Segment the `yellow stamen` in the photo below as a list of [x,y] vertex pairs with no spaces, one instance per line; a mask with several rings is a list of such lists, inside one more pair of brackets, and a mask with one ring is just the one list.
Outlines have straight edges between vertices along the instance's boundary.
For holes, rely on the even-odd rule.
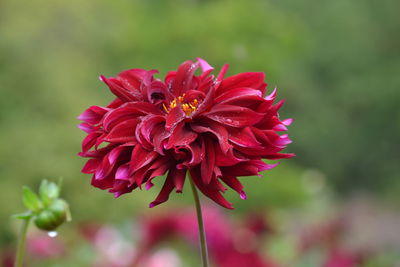
[[164,110],[168,113],[170,110],[178,106],[178,104],[179,104],[181,108],[185,113],[188,116],[194,112],[196,110],[199,103],[197,99],[195,99],[190,102],[185,103],[185,94],[182,95],[174,99],[169,103],[168,108],[164,103],[163,106]]
[[164,110],[168,113],[169,111],[165,105],[166,104],[161,105],[163,106]]

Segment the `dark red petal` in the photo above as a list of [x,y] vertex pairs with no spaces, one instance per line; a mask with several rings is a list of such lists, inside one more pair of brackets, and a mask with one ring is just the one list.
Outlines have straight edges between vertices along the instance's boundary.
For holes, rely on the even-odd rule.
[[83,173],[89,174],[90,173],[94,173],[96,169],[101,162],[101,160],[96,158],[94,159],[89,159],[84,166],[81,171]]
[[144,117],[138,128],[140,129],[140,133],[147,142],[152,143],[153,139],[154,132],[156,128],[160,127],[164,128],[165,117],[158,115],[149,115],[145,117]]
[[115,98],[111,103],[107,105],[107,108],[114,109],[122,105],[123,104],[125,103],[120,99],[119,98]]
[[253,125],[259,121],[263,118],[263,114],[259,113],[247,108],[238,106],[228,105],[217,105],[212,108],[212,110],[207,113],[203,115],[209,118],[222,124],[228,125],[234,127],[243,127]]
[[176,107],[172,109],[171,109],[167,115],[166,119],[166,123],[165,127],[168,131],[169,130],[173,128],[184,119],[186,115],[180,107]]
[[109,176],[103,179],[97,179],[95,175],[92,176],[91,185],[93,185],[95,187],[102,189],[107,189],[113,187],[114,183],[114,181],[113,177]]
[[238,179],[234,176],[229,176],[223,175],[220,179],[226,184],[233,189],[238,193],[239,193],[242,199],[245,199],[246,194],[245,196],[243,189],[244,188],[243,186]]
[[95,179],[103,179],[108,176],[111,172],[113,167],[113,165],[109,163],[108,156],[107,156],[103,158],[102,162],[101,162],[96,170],[95,175]]
[[98,124],[103,117],[109,110],[108,108],[104,108],[99,106],[91,106],[80,115],[79,114],[78,119],[86,122],[92,124]]
[[114,180],[114,182],[112,187],[113,188],[109,190],[109,192],[114,193],[114,197],[117,198],[123,194],[131,192],[134,189],[138,187],[135,185],[130,185],[128,181],[122,180]]
[[186,169],[171,169],[170,172],[173,171],[173,173],[171,174],[174,178],[174,183],[176,190],[177,193],[182,193],[183,188],[186,176]]
[[171,101],[173,98],[171,97],[166,85],[160,81],[153,81],[147,90],[147,100],[151,103],[156,104],[160,103],[165,100]]
[[164,146],[165,146],[167,142],[167,138],[170,136],[170,132],[166,131],[164,126],[160,124],[156,125],[153,132],[153,139],[152,139],[154,150],[161,155],[164,155]]
[[295,154],[293,153],[273,153],[271,154],[265,155],[264,158],[272,160],[287,158],[290,158],[295,156]]
[[134,180],[139,187],[150,178],[164,174],[170,165],[170,162],[166,161],[165,158],[158,157],[152,162],[146,165],[134,172],[133,180]]
[[240,146],[247,147],[256,148],[261,146],[261,143],[257,141],[256,137],[255,136],[250,127],[246,127],[242,129],[232,129],[230,132],[229,140],[233,143]]
[[131,160],[130,164],[131,172],[134,172],[139,169],[153,161],[158,155],[159,154],[154,151],[148,151],[144,149],[140,146],[138,145],[137,147],[136,145],[132,152]]
[[210,132],[216,136],[223,152],[226,153],[231,146],[228,141],[228,132],[225,127],[218,123],[213,121],[209,121],[204,123],[194,124],[196,123],[191,124],[191,127],[195,132],[200,133]]
[[184,166],[188,167],[192,167],[197,165],[204,159],[205,153],[204,148],[201,147],[197,141],[195,142],[194,142],[189,145],[185,146],[185,148],[189,150],[191,154],[191,158],[189,162],[183,162],[182,164],[178,164],[177,167],[178,168],[184,168]]
[[152,202],[150,203],[149,207],[151,208],[164,202],[168,200],[169,199],[169,195],[172,191],[173,190],[175,185],[174,181],[174,177],[173,174],[175,173],[170,171],[168,174],[164,184],[159,194],[156,199]]
[[201,163],[201,177],[204,184],[209,184],[213,176],[213,172],[215,163],[215,157],[214,146],[213,142],[209,139],[205,138],[204,140],[205,154],[206,155],[204,159]]
[[82,123],[78,125],[78,128],[86,132],[86,133],[90,133],[94,131],[96,127],[95,127],[88,123]]
[[160,158],[154,162],[150,167],[149,170],[148,179],[145,186],[145,189],[148,190],[153,186],[152,182],[152,179],[158,176],[164,175],[166,171],[170,168],[171,162],[167,159],[169,158]]
[[97,149],[93,151],[89,151],[83,152],[78,153],[79,156],[84,157],[101,158],[105,156],[110,151],[114,148],[118,146],[118,144],[113,144],[115,143],[111,144],[110,144],[105,147],[101,148],[102,149]]
[[215,153],[216,157],[215,161],[217,166],[229,166],[234,165],[246,159],[244,159],[240,158],[235,155],[234,156],[233,150],[231,147],[225,154],[219,147],[215,147]]
[[[116,160],[121,160],[121,158],[127,160],[129,160],[129,157],[131,149],[130,147],[121,145],[113,149],[109,152],[108,157],[109,163],[113,165],[114,164],[118,161]],[[125,159],[124,157],[125,155]]]
[[144,102],[130,102],[123,105],[116,109],[111,111],[104,116],[103,124],[105,131],[110,131],[113,126],[125,120],[137,118],[139,116],[143,116],[149,114],[162,115],[161,110],[154,105],[150,103]]
[[219,73],[217,76],[216,81],[217,87],[219,87],[221,83],[222,82],[225,75],[228,70],[229,66],[228,64],[224,64]]
[[115,175],[115,179],[122,180],[126,180],[128,181],[130,177],[129,172],[129,163],[128,163],[121,165],[117,170]]
[[252,176],[257,175],[262,171],[271,169],[278,165],[279,164],[268,164],[264,162],[261,160],[249,160],[245,162],[242,162],[233,166],[226,167],[222,167],[221,170],[224,176],[229,176],[227,177],[233,176],[237,177],[238,176]]
[[121,81],[121,82],[125,87],[131,91],[139,91],[143,78],[147,72],[147,70],[141,69],[131,69],[123,71],[122,72],[118,74],[117,79]]
[[82,151],[85,152],[89,150],[94,146],[97,141],[98,137],[100,137],[102,133],[98,132],[93,132],[89,134],[88,134],[85,138],[82,143]]
[[164,148],[169,149],[173,147],[184,146],[188,145],[194,141],[197,137],[197,134],[190,129],[190,128],[186,127],[184,122],[181,122],[174,128],[168,141],[167,145]]
[[180,65],[173,81],[171,90],[172,94],[176,97],[180,96],[188,90],[191,89],[193,77],[194,73],[198,67],[198,63],[194,63],[191,61],[186,61]]
[[255,99],[264,100],[260,91],[252,88],[244,87],[238,87],[240,88],[235,88],[231,90],[223,92],[222,94],[218,95],[217,96],[215,100],[218,104],[219,103],[226,101],[232,101],[239,98],[252,96],[250,97],[255,97]]
[[242,73],[232,76],[229,77],[223,80],[222,81],[217,91],[217,95],[219,95],[226,91],[241,87],[247,87],[252,88],[259,89],[263,95],[265,92],[266,85],[264,81],[266,75],[262,72],[248,72],[246,73]]
[[196,110],[192,113],[192,117],[193,117],[206,111],[207,111],[213,106],[215,94],[215,90],[214,86],[211,86],[206,93],[206,95],[204,99],[199,105]]
[[226,200],[221,194],[220,191],[210,186],[206,185],[203,184],[201,176],[199,174],[199,170],[195,169],[190,169],[191,178],[192,180],[202,193],[220,205],[226,208],[230,209],[234,209],[231,203]]
[[135,133],[136,125],[138,124],[138,120],[139,119],[135,118],[134,119],[130,119],[122,122],[113,127],[110,133],[105,136],[104,140],[110,142],[119,142],[123,143],[127,142],[131,142],[135,140]]
[[137,101],[139,100],[135,94],[131,91],[129,91],[123,87],[121,83],[117,79],[113,78],[112,77],[107,79],[105,76],[101,75],[100,80],[107,84],[107,85],[112,93],[120,99],[125,102],[133,101]]

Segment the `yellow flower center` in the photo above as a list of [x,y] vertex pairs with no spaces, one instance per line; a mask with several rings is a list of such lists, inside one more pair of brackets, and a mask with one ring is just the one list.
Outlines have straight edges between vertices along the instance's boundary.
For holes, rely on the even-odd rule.
[[163,106],[164,110],[168,113],[170,110],[178,106],[184,111],[187,116],[188,116],[194,112],[196,110],[199,103],[197,99],[195,99],[189,102],[185,102],[184,97],[185,99],[185,94],[183,94],[183,95],[176,98],[171,101],[167,107],[164,103]]

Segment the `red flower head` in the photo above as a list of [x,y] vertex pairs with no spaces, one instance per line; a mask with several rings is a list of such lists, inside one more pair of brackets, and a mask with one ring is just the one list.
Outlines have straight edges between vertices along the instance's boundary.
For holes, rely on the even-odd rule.
[[[106,107],[92,106],[80,115],[78,119],[85,121],[78,126],[89,134],[83,141],[80,156],[90,158],[81,172],[93,174],[92,185],[102,189],[108,189],[117,197],[138,187],[151,188],[155,177],[168,173],[160,193],[150,207],[167,201],[171,191],[182,192],[187,171],[189,171],[194,183],[202,193],[224,207],[232,208],[231,204],[220,194],[226,190],[222,182],[239,193],[241,198],[247,198],[237,177],[242,176],[258,175],[260,171],[272,169],[275,165],[266,164],[262,159],[274,160],[293,156],[293,154],[278,153],[291,142],[287,135],[278,135],[278,131],[286,131],[291,119],[281,121],[277,113],[283,102],[273,104],[276,95],[275,90],[268,96],[263,97],[266,90],[263,73],[255,72],[244,73],[224,78],[229,65],[224,65],[217,77],[211,75],[213,68],[204,60],[198,58],[197,62],[186,61],[175,71],[169,72],[163,81],[154,78],[155,70],[133,69],[121,72],[116,78],[99,77],[117,98]],[[194,75],[197,67],[201,67],[201,75]]]

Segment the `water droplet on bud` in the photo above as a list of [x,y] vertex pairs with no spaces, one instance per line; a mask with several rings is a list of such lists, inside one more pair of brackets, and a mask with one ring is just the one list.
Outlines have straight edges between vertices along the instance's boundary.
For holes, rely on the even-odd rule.
[[47,233],[49,237],[53,238],[57,236],[59,234],[55,231],[50,231]]

